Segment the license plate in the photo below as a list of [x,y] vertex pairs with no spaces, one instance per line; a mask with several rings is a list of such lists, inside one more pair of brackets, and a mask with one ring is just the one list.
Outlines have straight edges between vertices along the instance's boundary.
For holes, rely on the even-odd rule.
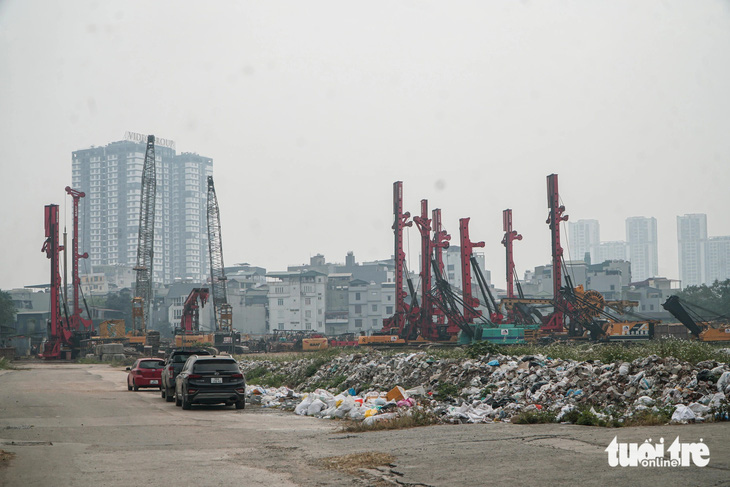
[[158,384],[158,380],[150,380],[150,384]]
[[217,378],[213,377],[215,378],[211,378],[211,383],[216,384],[221,384],[222,382],[222,378]]

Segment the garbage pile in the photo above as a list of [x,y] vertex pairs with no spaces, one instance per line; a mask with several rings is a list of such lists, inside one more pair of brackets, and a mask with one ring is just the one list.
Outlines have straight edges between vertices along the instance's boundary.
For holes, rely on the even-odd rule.
[[540,355],[514,356],[491,354],[475,359],[436,358],[426,352],[386,355],[374,351],[336,357],[314,369],[312,360],[305,359],[284,363],[243,360],[241,366],[245,373],[263,367],[271,374],[287,377],[292,387],[269,388],[251,384],[247,391],[251,402],[265,406],[291,408],[298,414],[327,418],[376,421],[405,414],[413,407],[423,408],[447,423],[478,423],[509,420],[519,413],[533,411],[551,412],[558,422],[573,409],[589,409],[598,417],[624,420],[639,412],[673,409],[672,420],[678,422],[701,421],[708,419],[719,410],[727,411],[727,403],[730,392],[730,368],[727,363],[704,361],[695,365],[672,358],[663,358],[653,355],[630,362],[608,363],[554,359]]

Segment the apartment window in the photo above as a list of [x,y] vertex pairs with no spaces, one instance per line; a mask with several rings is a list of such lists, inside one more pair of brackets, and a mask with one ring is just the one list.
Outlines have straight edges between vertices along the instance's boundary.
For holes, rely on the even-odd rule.
[[377,305],[373,304],[372,307],[372,312],[377,312]]
[[362,305],[355,305],[355,313],[358,314],[362,313]]
[[305,305],[311,305],[311,298],[305,298]]
[[449,264],[448,266],[447,264],[447,270],[450,271],[454,271],[454,266],[453,264]]
[[392,297],[391,295],[387,295],[387,301],[392,301]]
[[284,304],[284,299],[280,298],[278,299],[277,300],[277,305],[279,306],[283,306]]
[[275,293],[279,294],[283,294],[284,292],[284,287],[276,287],[275,289]]
[[311,330],[312,326],[311,328],[311,323],[306,323],[305,326],[306,330]]
[[386,314],[389,315],[393,314],[393,307],[391,306],[387,306],[386,309]]
[[372,319],[372,326],[373,328],[377,328],[378,324],[378,320],[376,319]]
[[320,308],[318,310],[318,315],[322,315],[323,310]]
[[362,328],[363,322],[363,320],[361,319],[355,319],[355,327],[358,328]]
[[278,329],[280,330],[284,330],[284,323],[278,323]]
[[312,314],[311,315],[311,310],[306,310],[305,313],[305,317],[307,318],[311,318]]
[[355,300],[360,300],[361,298],[361,293],[357,292],[355,294]]

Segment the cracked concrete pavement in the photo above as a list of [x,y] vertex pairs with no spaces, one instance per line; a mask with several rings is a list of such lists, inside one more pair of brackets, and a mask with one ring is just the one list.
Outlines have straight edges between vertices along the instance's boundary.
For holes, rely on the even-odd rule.
[[[356,434],[341,433],[336,422],[299,416],[285,412],[248,406],[243,411],[221,406],[198,407],[187,412],[161,399],[157,390],[126,391],[126,371],[104,365],[28,363],[22,369],[0,372],[0,449],[16,454],[0,466],[0,485],[24,485],[125,486],[152,482],[158,485],[258,485],[281,486],[400,485],[420,486],[543,485],[730,485],[730,423],[610,429],[567,425],[517,425],[507,424],[447,425]],[[620,441],[641,442],[662,437],[671,443],[677,435],[683,441],[698,441],[701,437],[710,449],[711,461],[707,467],[661,468],[610,468],[605,449],[616,435]],[[397,458],[392,466],[368,469],[357,476],[321,468],[320,458],[369,451],[391,453]]]

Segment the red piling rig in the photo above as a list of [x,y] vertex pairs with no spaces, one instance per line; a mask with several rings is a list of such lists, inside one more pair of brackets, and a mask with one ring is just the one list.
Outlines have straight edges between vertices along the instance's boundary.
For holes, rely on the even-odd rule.
[[419,319],[420,323],[420,335],[429,340],[438,340],[440,337],[437,325],[433,320],[434,311],[437,309],[434,305],[431,294],[431,257],[433,253],[434,243],[431,239],[431,226],[432,220],[428,218],[428,202],[424,198],[421,202],[421,215],[413,218],[421,234],[421,269],[420,273],[421,279],[421,315]]
[[469,231],[468,227],[470,218],[461,218],[460,223],[461,263],[462,271],[462,294],[463,300],[466,305],[463,311],[464,318],[467,323],[472,323],[475,318],[481,317],[481,312],[478,308],[480,303],[478,298],[472,295],[471,261],[472,249],[485,246],[485,242],[472,242],[469,238]]
[[59,270],[59,252],[64,249],[59,242],[58,205],[45,205],[45,234],[46,238],[42,250],[51,261],[50,286],[50,319],[48,323],[48,337],[40,357],[44,359],[60,359],[62,352],[62,347],[70,347],[72,343],[72,332],[69,328],[68,323],[61,315],[61,278]]
[[[194,333],[199,331],[199,308],[204,307],[209,297],[209,288],[194,288],[190,293],[185,302],[181,318],[181,331],[186,334]],[[200,305],[198,305],[198,301],[200,301]]]
[[554,310],[552,314],[547,317],[546,322],[542,328],[543,331],[564,332],[565,317],[562,310],[566,308],[567,304],[562,296],[560,292],[562,285],[562,263],[563,249],[560,242],[560,222],[568,220],[568,215],[564,215],[565,207],[560,205],[557,174],[547,175],[548,206],[550,212],[546,221],[551,231],[552,244],[553,282],[553,299]]
[[503,229],[505,233],[502,242],[506,249],[506,272],[507,294],[507,298],[514,298],[514,285],[515,267],[513,257],[513,240],[522,240],[523,236],[512,229],[512,209],[507,209],[503,211]]
[[395,314],[391,317],[384,319],[384,324],[382,332],[402,336],[406,325],[409,313],[413,310],[405,304],[405,299],[407,292],[403,290],[403,284],[405,253],[403,247],[403,228],[412,226],[413,222],[408,220],[410,217],[410,212],[403,213],[402,202],[402,181],[396,181],[393,186],[394,223],[392,227],[394,231],[395,241],[394,257],[395,265]]
[[79,254],[78,250],[79,214],[79,202],[80,198],[85,197],[85,193],[80,191],[75,190],[68,186],[64,190],[73,198],[73,229],[72,252],[72,275],[73,297],[73,306],[70,320],[71,330],[78,332],[82,331],[91,332],[93,325],[91,319],[85,319],[81,317],[80,294],[79,260],[88,258],[88,253]]
[[[439,269],[441,275],[444,275],[444,267],[442,250],[449,248],[451,236],[442,228],[441,217],[441,209],[435,209],[432,211],[433,233],[433,241],[432,245],[434,257]],[[446,325],[446,316],[437,306],[433,306],[433,319],[438,329]],[[456,324],[450,324],[446,331],[447,336],[453,336],[457,335],[460,329]]]

